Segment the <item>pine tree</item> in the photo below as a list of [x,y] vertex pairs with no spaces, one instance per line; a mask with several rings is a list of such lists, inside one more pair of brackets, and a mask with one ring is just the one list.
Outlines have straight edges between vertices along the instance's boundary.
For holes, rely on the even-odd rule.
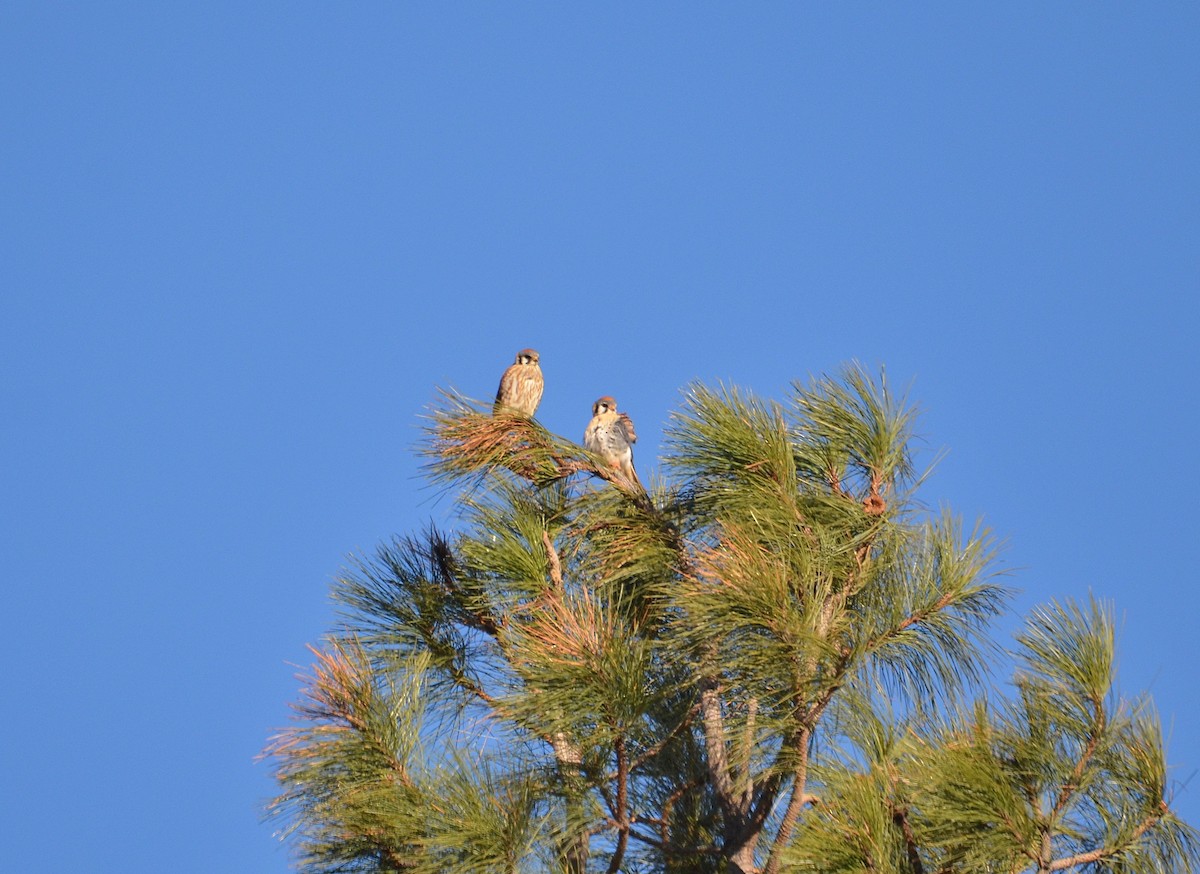
[[1171,811],[1161,729],[1148,700],[1123,701],[1114,692],[1113,612],[1101,603],[1053,603],[1035,612],[1015,644],[1016,672],[1007,688],[988,680],[1000,653],[986,631],[1010,595],[999,579],[995,541],[981,526],[968,532],[952,514],[923,511],[912,453],[916,412],[882,378],[853,365],[837,376],[794,385],[785,403],[765,401],[736,389],[691,385],[667,429],[666,482],[644,492],[587,451],[525,419],[447,393],[433,410],[424,447],[431,479],[456,496],[459,521],[454,531],[428,530],[383,545],[335,583],[342,620],[319,650],[292,723],[267,747],[282,791],[270,806],[309,872],[519,872],[877,872],[881,874],[971,874],[1067,871],[1136,874],[1192,871],[1198,835]]

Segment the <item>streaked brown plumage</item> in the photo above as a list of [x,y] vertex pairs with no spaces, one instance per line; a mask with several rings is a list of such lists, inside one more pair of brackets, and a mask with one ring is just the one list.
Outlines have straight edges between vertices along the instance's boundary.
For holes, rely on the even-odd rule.
[[618,412],[616,401],[609,395],[598,399],[592,406],[593,416],[585,431],[584,446],[602,457],[620,472],[627,481],[640,488],[641,484],[633,465],[632,447],[637,438],[632,421],[627,414]]
[[493,409],[493,415],[502,412],[533,417],[543,395],[544,385],[543,375],[540,369],[538,352],[532,349],[523,349],[516,355],[515,362],[506,369],[499,384]]

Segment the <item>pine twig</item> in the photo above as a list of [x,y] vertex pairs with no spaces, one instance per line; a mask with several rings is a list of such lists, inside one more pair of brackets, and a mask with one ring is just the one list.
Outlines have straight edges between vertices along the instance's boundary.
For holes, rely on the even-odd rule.
[[628,761],[626,753],[624,735],[618,734],[614,743],[617,765],[617,790],[616,815],[618,830],[617,844],[606,874],[618,874],[628,843],[630,827],[628,804]]
[[1048,871],[1057,871],[1092,863],[1114,855],[1132,845],[1161,820],[1162,814],[1166,808],[1166,802],[1160,802],[1159,811],[1145,818],[1133,831],[1128,842],[1125,847],[1110,847],[1102,848],[1051,861],[1044,868]]

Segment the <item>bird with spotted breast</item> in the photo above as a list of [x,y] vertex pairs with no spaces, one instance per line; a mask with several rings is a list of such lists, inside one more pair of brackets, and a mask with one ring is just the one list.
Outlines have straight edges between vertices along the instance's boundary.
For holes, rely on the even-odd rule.
[[598,399],[592,406],[593,416],[585,430],[584,447],[601,456],[612,466],[617,469],[623,478],[638,488],[642,487],[634,468],[632,448],[637,439],[633,423],[627,414],[618,412],[616,401],[609,395]]
[[507,368],[502,375],[493,407],[493,415],[501,413],[518,414],[528,417],[533,417],[542,397],[544,388],[543,375],[539,365],[539,353],[535,350],[526,348],[517,353],[514,363]]

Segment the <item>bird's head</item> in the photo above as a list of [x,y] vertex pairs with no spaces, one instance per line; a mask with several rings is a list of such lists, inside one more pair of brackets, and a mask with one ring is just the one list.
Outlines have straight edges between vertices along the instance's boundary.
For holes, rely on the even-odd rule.
[[526,348],[517,353],[515,363],[525,365],[531,364],[536,365],[539,363],[539,353],[535,350],[530,348]]
[[592,411],[594,416],[604,412],[616,412],[617,406],[615,399],[610,396],[603,396],[593,403]]

